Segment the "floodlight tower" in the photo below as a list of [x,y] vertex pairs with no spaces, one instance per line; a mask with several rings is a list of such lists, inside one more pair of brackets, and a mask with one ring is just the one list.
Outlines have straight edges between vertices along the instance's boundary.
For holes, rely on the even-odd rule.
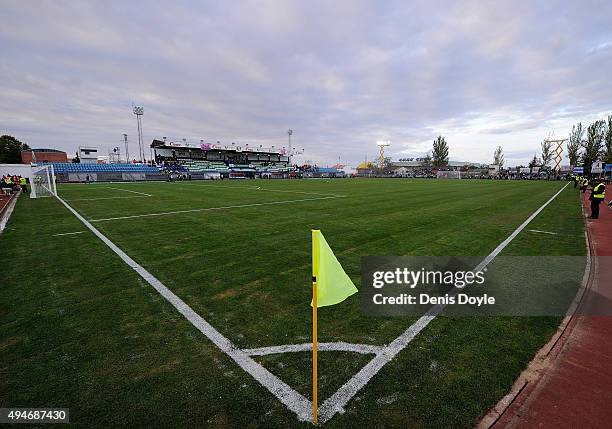
[[289,165],[291,165],[291,161],[292,149],[291,137],[293,133],[293,131],[292,129],[288,129],[287,134],[288,132],[288,139],[289,157]]
[[142,132],[142,119],[141,119],[144,114],[144,108],[141,106],[134,106],[133,111],[137,118],[138,131],[139,149],[139,154],[141,163],[145,161]]
[[554,159],[555,165],[554,169],[557,174],[560,173],[561,167],[562,158],[563,150],[563,145],[567,138],[557,139],[546,138],[544,141],[548,143],[555,144],[555,148],[554,151],[555,157]]
[[383,170],[385,161],[384,150],[385,152],[385,147],[387,147],[391,144],[389,140],[381,140],[376,143],[379,148],[379,154],[378,165],[380,170]]
[[128,141],[128,135],[124,133],[123,135],[124,139],[125,146],[126,162],[127,163],[129,164],[130,163],[129,158]]

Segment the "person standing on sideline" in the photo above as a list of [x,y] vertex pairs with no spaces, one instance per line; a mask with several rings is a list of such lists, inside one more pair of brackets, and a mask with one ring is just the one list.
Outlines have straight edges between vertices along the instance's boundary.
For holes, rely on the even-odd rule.
[[19,180],[20,186],[21,188],[23,193],[27,193],[28,192],[27,187],[27,182],[25,177],[20,176]]
[[595,179],[590,198],[591,202],[591,219],[598,219],[599,215],[599,204],[605,200],[605,185],[601,179]]
[[588,178],[584,177],[583,176],[580,189],[582,193],[585,193],[587,189],[589,182]]

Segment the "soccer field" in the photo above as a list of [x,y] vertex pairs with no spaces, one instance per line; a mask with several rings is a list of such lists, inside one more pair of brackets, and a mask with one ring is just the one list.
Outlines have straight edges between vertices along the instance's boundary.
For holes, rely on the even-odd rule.
[[[287,385],[300,397],[311,400],[311,356],[308,350],[285,353],[257,354],[252,349],[311,342],[311,229],[320,229],[350,277],[359,289],[361,256],[377,255],[461,255],[486,257],[531,215],[565,186],[566,182],[373,179],[320,180],[70,184],[57,186],[60,197],[111,242],[157,279],[239,350]],[[309,426],[221,348],[214,344],[56,198],[27,199],[22,196],[0,241],[1,278],[0,289],[0,407],[70,407],[70,421],[84,426],[147,425],[153,426],[188,425],[219,427],[255,426],[278,427]],[[560,317],[444,317],[437,317],[349,398],[342,410],[328,409],[326,427],[470,427],[509,390],[516,377],[557,328]],[[582,255],[586,254],[582,214],[576,190],[565,187],[502,251],[502,255]],[[319,309],[319,342],[383,346],[389,344],[417,320],[409,317],[376,318],[363,315],[357,295],[336,306]],[[319,396],[322,404],[376,356],[374,352],[322,350],[319,355]],[[578,279],[584,267],[576,267]]]

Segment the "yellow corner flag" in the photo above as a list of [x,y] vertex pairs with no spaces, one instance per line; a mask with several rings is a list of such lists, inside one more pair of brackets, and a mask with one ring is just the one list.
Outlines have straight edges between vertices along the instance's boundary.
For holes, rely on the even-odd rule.
[[312,371],[313,381],[313,398],[312,402],[313,410],[313,423],[318,424],[318,362],[317,308],[320,307],[334,305],[341,302],[358,291],[354,284],[345,272],[319,230],[312,230],[312,269],[313,275],[312,279],[313,293],[313,298],[311,303],[313,315]]
[[[337,304],[341,302],[358,291],[354,284],[344,270],[323,236],[319,230],[312,230],[312,240],[313,276],[317,285],[317,307],[323,307]],[[314,305],[312,301],[310,306]]]

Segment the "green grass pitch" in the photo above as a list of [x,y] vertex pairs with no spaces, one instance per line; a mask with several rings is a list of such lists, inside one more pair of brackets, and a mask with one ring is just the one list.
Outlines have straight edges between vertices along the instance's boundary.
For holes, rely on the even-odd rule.
[[[309,342],[311,338],[310,278],[311,274],[310,229],[320,228],[349,275],[359,288],[361,255],[457,255],[486,256],[532,213],[563,186],[564,182],[514,181],[333,179],[321,180],[90,184],[59,185],[59,194],[114,243],[155,276],[241,349]],[[69,407],[71,421],[80,426],[120,426],[308,427],[197,330],[54,198],[28,199],[21,196],[6,230],[0,238],[0,407]],[[348,403],[345,414],[338,414],[325,425],[329,427],[470,427],[506,393],[522,369],[558,327],[559,317],[438,317]],[[503,255],[585,255],[583,219],[576,191],[569,186],[530,224],[529,228],[563,233],[555,236],[524,231],[504,250]],[[340,305],[319,310],[319,340],[383,345],[393,340],[415,320],[410,318],[373,318],[362,315],[356,295]],[[320,352],[320,399],[328,398],[372,357],[345,352]],[[293,388],[310,399],[310,352],[255,357],[255,359]]]

